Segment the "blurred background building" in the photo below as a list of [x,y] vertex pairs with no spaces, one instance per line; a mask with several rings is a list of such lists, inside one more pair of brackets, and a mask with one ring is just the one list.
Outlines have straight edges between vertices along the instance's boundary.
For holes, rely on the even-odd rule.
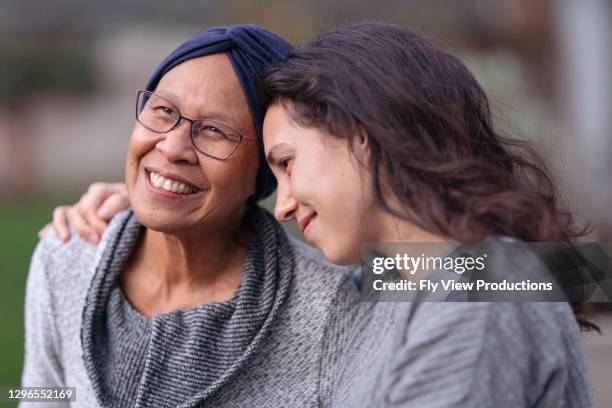
[[[296,44],[336,25],[358,20],[371,19],[393,22],[419,29],[435,38],[468,63],[490,97],[500,128],[533,142],[548,159],[570,207],[596,227],[590,239],[612,240],[612,0],[421,0],[380,2],[360,0],[259,1],[255,2],[184,0],[178,3],[153,0],[86,2],[75,0],[36,1],[32,0],[5,0],[0,3],[0,184],[0,322],[0,387],[18,385],[23,348],[22,320],[23,294],[28,263],[36,240],[35,232],[50,215],[51,209],[63,201],[72,202],[94,180],[121,181],[125,155],[132,125],[136,90],[143,88],[150,73],[168,53],[189,36],[206,26],[254,22],[279,34]],[[612,392],[604,385],[612,373],[612,320],[604,315],[600,322],[604,327],[604,336],[586,335],[600,406],[612,406]]]

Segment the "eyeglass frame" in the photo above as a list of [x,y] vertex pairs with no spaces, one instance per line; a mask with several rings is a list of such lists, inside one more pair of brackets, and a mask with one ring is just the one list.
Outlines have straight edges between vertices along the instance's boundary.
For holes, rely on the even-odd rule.
[[[183,115],[175,104],[169,101],[165,98],[151,91],[145,90],[139,90],[137,93],[136,108],[135,114],[137,122],[147,129],[156,133],[161,134],[168,133],[177,128],[183,120],[187,121],[190,125],[190,138],[193,148],[199,152],[207,156],[217,160],[227,160],[237,149],[241,143],[245,140],[247,141],[258,142],[258,139],[245,135],[224,123],[211,119],[205,118],[195,119],[191,119]],[[196,145],[194,139],[194,133],[193,129],[195,122],[208,121],[226,127],[236,133],[240,138],[233,150],[225,157],[223,158],[216,157],[199,149]],[[152,129],[143,123],[141,121],[139,117],[138,104],[141,94],[148,94],[159,98],[166,102],[174,108],[178,114],[178,118],[175,124],[171,128],[166,131],[160,131]]]

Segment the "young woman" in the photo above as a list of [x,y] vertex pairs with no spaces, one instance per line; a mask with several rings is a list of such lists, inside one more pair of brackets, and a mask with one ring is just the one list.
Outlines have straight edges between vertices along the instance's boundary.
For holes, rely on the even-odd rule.
[[[363,242],[436,242],[451,243],[508,239],[527,241],[567,241],[579,235],[570,214],[560,209],[556,190],[540,159],[524,143],[502,137],[494,128],[486,96],[464,64],[412,30],[381,23],[359,23],[326,33],[292,51],[287,59],[268,71],[262,86],[271,104],[264,123],[265,153],[278,182],[275,216],[281,221],[296,220],[306,239],[337,264],[358,263]],[[325,363],[322,372],[332,379],[327,390],[332,406],[363,407],[396,406],[459,407],[496,406],[519,407],[593,407],[594,403],[579,327],[589,328],[578,306],[573,310],[568,303],[504,303],[382,302],[357,306],[336,320],[355,322],[351,330],[333,341],[340,351],[332,362]],[[110,194],[110,189],[91,193],[73,209],[58,211],[54,217],[54,228],[61,229],[79,213],[95,214]],[[523,265],[536,278],[538,272],[527,253]],[[91,228],[86,220],[80,220],[80,229]]]

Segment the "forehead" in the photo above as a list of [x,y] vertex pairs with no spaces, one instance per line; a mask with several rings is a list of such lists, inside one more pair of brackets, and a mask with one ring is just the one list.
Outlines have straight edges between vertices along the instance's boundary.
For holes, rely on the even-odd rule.
[[332,135],[319,127],[302,125],[297,122],[294,117],[293,105],[290,103],[284,103],[276,102],[269,106],[264,119],[263,132],[264,150],[267,155],[274,155],[284,151],[303,151],[318,157],[317,155],[324,154],[334,151],[339,148],[344,148],[348,147],[347,138],[339,138]]
[[286,107],[279,103],[274,103],[268,107],[265,115],[263,129],[263,133],[264,147],[266,151],[278,143],[285,142],[293,142],[294,138],[288,133],[293,133],[295,130],[296,124],[291,120]]
[[192,59],[184,62],[171,69],[161,79],[155,91],[177,105],[184,115],[197,118],[202,117],[231,120],[235,122],[240,122],[244,127],[250,123],[250,113],[247,101],[237,76],[234,71],[228,56],[224,53],[220,53]]

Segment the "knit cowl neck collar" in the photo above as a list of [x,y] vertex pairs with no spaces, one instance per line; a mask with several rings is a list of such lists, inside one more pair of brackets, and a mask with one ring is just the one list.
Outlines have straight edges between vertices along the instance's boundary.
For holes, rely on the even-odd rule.
[[[241,370],[268,334],[272,324],[278,316],[288,295],[295,262],[292,247],[285,232],[269,213],[257,207],[249,211],[247,222],[254,227],[254,235],[244,258],[244,273],[240,284],[231,300],[211,303],[188,309],[181,309],[158,315],[150,320],[149,338],[144,349],[144,367],[138,378],[133,378],[138,384],[133,406],[179,407],[193,407],[203,402]],[[112,323],[109,313],[112,294],[119,284],[119,276],[130,256],[135,250],[144,228],[129,209],[116,216],[109,227],[102,252],[86,296],[81,329],[81,339],[84,363],[98,401],[102,407],[113,403],[108,397],[112,392],[104,379],[107,345],[116,339],[111,336],[109,328]]]

